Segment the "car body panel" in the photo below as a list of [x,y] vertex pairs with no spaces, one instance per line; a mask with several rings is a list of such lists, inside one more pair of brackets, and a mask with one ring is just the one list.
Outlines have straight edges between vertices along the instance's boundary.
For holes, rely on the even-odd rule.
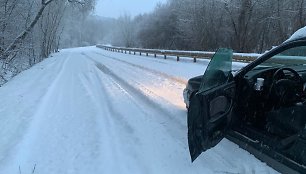
[[198,89],[199,89],[201,84],[201,80],[203,77],[203,75],[199,76],[197,76],[188,80],[187,84],[188,84],[185,89],[183,90],[183,94],[184,102],[186,105],[187,110],[189,106],[189,99],[193,94],[190,92],[193,91],[193,93],[196,93]]
[[235,143],[241,148],[248,151],[260,160],[266,162],[268,165],[281,173],[296,174],[302,174],[306,173],[306,167],[304,166],[298,165],[293,161],[280,154],[266,146],[262,145],[259,141],[253,140],[242,134],[237,131],[231,131],[233,130],[227,132],[226,138],[231,141]]

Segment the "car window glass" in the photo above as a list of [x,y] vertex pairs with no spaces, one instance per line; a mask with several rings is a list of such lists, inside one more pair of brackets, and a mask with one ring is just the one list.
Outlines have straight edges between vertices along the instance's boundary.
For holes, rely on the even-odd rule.
[[229,49],[222,48],[217,51],[210,62],[206,70],[202,79],[201,86],[199,92],[203,92],[219,86],[226,83],[228,79],[231,74],[232,66],[232,62],[233,50]]
[[287,66],[302,65],[306,65],[306,46],[300,46],[292,48],[291,48],[280,53],[267,60],[258,66]]

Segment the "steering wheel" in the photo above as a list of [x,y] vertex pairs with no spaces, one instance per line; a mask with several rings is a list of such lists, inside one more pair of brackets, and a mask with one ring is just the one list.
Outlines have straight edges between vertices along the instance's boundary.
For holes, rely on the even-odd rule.
[[[279,100],[280,104],[292,104],[300,100],[303,93],[303,80],[298,73],[294,70],[290,68],[279,68],[273,75],[273,82],[271,87],[274,91],[274,93]],[[285,72],[283,71],[289,71],[293,76],[289,78],[285,76]]]

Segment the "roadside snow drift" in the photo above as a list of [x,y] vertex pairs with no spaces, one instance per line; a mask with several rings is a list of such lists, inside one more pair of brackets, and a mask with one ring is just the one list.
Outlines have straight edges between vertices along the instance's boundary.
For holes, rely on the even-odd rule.
[[131,173],[136,174],[163,173],[167,174],[212,173],[276,173],[276,172],[247,152],[225,139],[216,147],[203,154],[195,163],[191,163],[188,150],[187,137],[186,112],[182,96],[182,92],[189,77],[203,74],[208,61],[203,61],[197,64],[187,60],[180,62],[158,58],[135,56],[109,52],[93,47],[64,50],[30,69],[22,73],[0,88],[0,128],[0,174],[25,174],[29,173],[46,174],[74,174]]

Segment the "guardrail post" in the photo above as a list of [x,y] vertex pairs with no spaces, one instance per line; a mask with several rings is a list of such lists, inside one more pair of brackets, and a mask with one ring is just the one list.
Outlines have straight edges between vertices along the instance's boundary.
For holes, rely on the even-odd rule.
[[177,61],[181,60],[180,59],[178,55],[177,57]]
[[146,53],[146,56],[148,56],[148,53]]
[[155,53],[154,55],[155,59],[157,57]]
[[193,62],[196,62],[196,57],[192,58],[194,59]]
[[164,59],[168,58],[166,57],[168,56],[164,55]]

